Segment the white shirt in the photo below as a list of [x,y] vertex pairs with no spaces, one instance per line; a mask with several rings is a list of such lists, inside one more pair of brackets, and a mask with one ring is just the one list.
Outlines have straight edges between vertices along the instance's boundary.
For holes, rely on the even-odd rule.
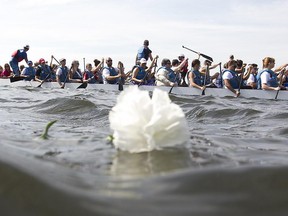
[[[108,84],[107,79],[106,81],[106,77],[110,76],[110,71],[106,68],[105,67],[102,71],[103,82],[104,84]],[[119,72],[118,68],[114,68],[117,73],[119,73]]]
[[261,83],[263,84],[267,84],[269,80],[270,82],[271,78],[271,77],[269,72],[264,72],[262,73],[260,79],[261,77]]
[[156,85],[159,86],[172,86],[173,84],[173,83],[169,81],[168,76],[168,70],[164,69],[166,68],[162,68],[158,71],[157,72],[155,76],[156,80]]
[[56,76],[61,76],[62,74],[62,69],[59,67],[56,72]]
[[228,79],[229,80],[233,78],[233,76],[231,72],[227,71],[223,74],[223,80]]
[[248,85],[250,83],[256,83],[256,80],[254,75],[252,74],[250,74],[248,79],[247,80]]

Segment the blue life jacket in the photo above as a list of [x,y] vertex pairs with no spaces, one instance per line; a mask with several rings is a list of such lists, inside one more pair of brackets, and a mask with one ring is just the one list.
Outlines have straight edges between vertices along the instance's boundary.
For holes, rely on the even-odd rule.
[[168,68],[164,66],[160,67],[157,71],[157,72],[162,69],[164,69],[168,71],[167,76],[167,77],[169,81],[174,83],[175,81],[176,83],[177,79],[175,72],[170,68]]
[[239,82],[238,78],[236,74],[237,73],[233,71],[226,69],[228,70],[224,70],[223,73],[222,77],[226,72],[230,72],[232,74],[233,78],[231,79],[230,80],[230,85],[231,85],[233,89],[238,89],[239,87]]
[[65,66],[64,68],[62,67],[59,68],[63,71],[62,72],[59,78],[60,78],[60,81],[63,82],[68,81],[68,76],[67,78],[68,74],[68,68]]
[[195,81],[193,82],[199,86],[203,86],[204,84],[204,79],[203,75],[198,71],[200,70],[193,70],[192,72],[194,75],[195,76],[193,80]]
[[41,69],[40,76],[40,80],[44,80],[47,76],[47,78],[51,77],[51,72],[50,67],[46,66],[48,65],[41,66],[43,65],[39,65],[38,68],[40,71]]
[[36,73],[34,67],[26,67],[23,72],[22,74],[26,76],[29,76],[23,80],[30,81],[35,79],[35,75]]
[[149,57],[149,55],[152,51],[147,47],[146,49],[143,45],[141,48],[139,48],[137,55],[137,59],[139,60],[143,58],[145,58],[147,61]]
[[262,85],[261,76],[264,72],[268,72],[269,73],[271,78],[268,82],[267,85],[270,87],[278,87],[279,85],[277,79],[277,77],[276,72],[275,74],[272,70],[266,69],[264,69],[258,73],[257,76],[257,83],[258,87],[256,88],[261,89],[262,89]]
[[[102,69],[108,69],[110,73],[109,75],[112,76],[117,76],[118,74],[118,73],[115,69],[114,67],[105,67]],[[106,79],[107,83],[112,84],[116,84],[119,80],[119,78],[112,80],[107,80]]]
[[136,66],[139,70],[137,75],[136,78],[137,79],[139,79],[140,80],[145,78],[146,73],[145,69],[141,68],[143,67],[137,66]]
[[16,51],[12,54],[12,59],[11,61],[15,63],[21,62],[22,60],[27,58],[27,54],[25,50],[24,49],[20,49]]
[[73,79],[83,79],[81,71],[78,70],[74,72],[72,78]]
[[88,82],[92,84],[96,83],[96,80],[94,74],[90,71],[85,71],[85,73],[83,73],[89,77],[87,78],[91,80]]

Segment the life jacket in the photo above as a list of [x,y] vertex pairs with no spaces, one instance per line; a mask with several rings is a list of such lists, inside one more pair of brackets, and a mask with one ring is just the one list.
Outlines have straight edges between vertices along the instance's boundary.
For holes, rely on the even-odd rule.
[[60,68],[62,72],[60,76],[61,77],[59,77],[61,82],[64,82],[68,80],[68,69],[65,65],[64,69],[63,67],[60,67]]
[[157,72],[162,69],[165,69],[167,72],[168,70],[167,77],[169,81],[174,83],[175,81],[176,83],[177,79],[175,72],[170,68],[168,68],[163,66],[161,67],[157,70]]
[[204,79],[203,75],[198,71],[200,70],[193,70],[192,73],[193,73],[195,77],[194,78],[194,83],[198,85],[199,86],[203,86],[204,84]]
[[[117,76],[118,74],[118,73],[115,69],[114,67],[105,67],[102,69],[108,69],[110,73],[109,75],[112,76]],[[107,80],[106,79],[107,83],[111,84],[115,84],[119,81],[118,77],[117,79],[111,80]]]
[[89,83],[96,83],[96,80],[94,75],[91,71],[87,71],[87,69],[84,73],[84,76],[86,80],[89,79],[90,79]]
[[51,77],[51,72],[50,68],[46,65],[42,66],[43,65],[39,65],[38,68],[39,71],[40,69],[40,80],[43,80],[47,78]]
[[23,72],[23,75],[28,76],[28,77],[23,80],[30,81],[35,79],[35,69],[32,67],[26,67]]
[[139,66],[135,66],[139,69],[137,76],[136,75],[136,79],[139,79],[140,80],[145,78],[146,74],[145,68],[144,70],[143,68]]
[[278,87],[277,75],[272,70],[266,69],[264,69],[258,73],[257,76],[257,86],[258,84],[257,88],[260,89],[262,89],[262,85],[261,76],[264,72],[268,72],[270,74],[270,78],[272,78],[268,81],[267,85],[270,87]]
[[239,81],[237,76],[235,72],[227,69],[228,70],[224,70],[222,76],[227,72],[230,72],[232,75],[233,76],[231,80],[230,78],[230,85],[231,85],[233,89],[238,89],[239,87]]
[[20,62],[24,59],[27,58],[27,54],[22,48],[21,50],[17,50],[13,52],[11,58],[12,56],[12,61],[15,62]]
[[78,70],[74,72],[72,78],[73,79],[83,79],[81,71]]

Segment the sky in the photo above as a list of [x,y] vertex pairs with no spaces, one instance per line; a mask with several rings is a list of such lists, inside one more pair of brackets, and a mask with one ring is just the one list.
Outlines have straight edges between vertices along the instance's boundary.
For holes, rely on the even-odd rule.
[[114,0],[28,0],[1,0],[1,22],[2,30],[0,44],[0,65],[10,61],[12,52],[29,43],[28,59],[34,62],[42,58],[50,62],[52,54],[58,59],[66,57],[68,65],[75,59],[79,61],[82,69],[84,57],[86,63],[93,63],[93,59],[99,59],[110,56],[114,61],[114,66],[119,61],[123,61],[126,72],[132,68],[138,50],[142,45],[145,39],[149,40],[153,56],[159,55],[160,61],[164,58],[174,59],[182,53],[191,61],[198,55],[182,48],[184,46],[212,57],[215,63],[226,62],[232,53],[236,59],[241,59],[246,63],[256,63],[260,65],[264,57],[268,56],[276,58],[276,67],[288,62],[288,45],[287,41],[288,31],[287,25],[288,19],[288,0],[203,0],[199,1],[193,0],[125,0],[118,1]]

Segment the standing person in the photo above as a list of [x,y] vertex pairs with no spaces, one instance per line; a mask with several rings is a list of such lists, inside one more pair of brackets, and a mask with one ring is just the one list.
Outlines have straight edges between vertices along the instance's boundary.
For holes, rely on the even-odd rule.
[[19,76],[20,74],[20,70],[18,64],[20,62],[23,60],[25,60],[28,65],[28,61],[27,52],[30,48],[29,45],[25,45],[23,49],[19,49],[15,51],[12,55],[12,58],[10,62],[9,62],[11,67],[13,71],[13,73],[15,76]]
[[230,60],[227,64],[227,69],[223,71],[223,75],[222,77],[224,82],[224,86],[228,89],[235,94],[236,97],[238,97],[240,96],[240,92],[238,91],[239,87],[239,80],[237,74],[236,76],[236,71],[235,71],[237,66],[237,62],[234,60]]
[[[186,82],[185,76],[186,78],[188,71],[188,61],[186,61],[186,62],[183,66],[180,71],[181,78],[180,85],[178,86],[186,87],[189,85]],[[180,54],[178,57],[179,63],[180,65],[184,60],[185,62],[185,56],[184,54]],[[173,60],[172,62],[172,67],[173,65]]]
[[282,72],[286,71],[285,70],[286,65],[284,65],[278,69],[274,70],[277,71],[281,70],[281,71],[278,75],[272,70],[275,66],[275,59],[270,57],[265,57],[263,60],[263,70],[258,73],[257,78],[258,85],[258,89],[269,90],[280,90],[281,88],[278,82],[282,77]]
[[[106,67],[104,67],[102,72],[103,82],[105,84],[117,84],[120,80],[119,78],[123,77],[124,79],[125,75],[123,70],[123,64],[120,62],[118,62],[118,67],[120,68],[116,68],[111,65],[113,65],[113,61],[109,56],[106,60]],[[119,66],[121,66],[122,64],[122,67]]]
[[2,73],[1,72],[0,77],[4,77],[5,78],[10,77],[13,72],[12,71],[9,64],[7,63],[4,64],[4,69]]
[[64,88],[65,87],[65,83],[68,82],[69,82],[69,70],[66,65],[66,60],[67,59],[63,58],[59,60],[60,64],[60,65],[57,70],[56,73],[56,79],[61,88]]
[[159,86],[171,86],[169,87],[177,86],[177,77],[174,71],[171,69],[172,65],[170,60],[166,58],[164,58],[161,63],[162,67],[160,67],[157,71],[155,75],[156,81],[156,85]]
[[143,58],[147,60],[147,62],[149,58],[152,62],[153,61],[152,52],[149,48],[149,41],[147,40],[145,40],[142,47],[140,47],[137,54],[135,63],[136,65],[140,63],[138,62]]
[[52,77],[51,79],[52,72],[49,66],[48,66],[43,58],[42,58],[38,61],[39,65],[37,66],[36,73],[36,78],[42,81],[52,81]]

